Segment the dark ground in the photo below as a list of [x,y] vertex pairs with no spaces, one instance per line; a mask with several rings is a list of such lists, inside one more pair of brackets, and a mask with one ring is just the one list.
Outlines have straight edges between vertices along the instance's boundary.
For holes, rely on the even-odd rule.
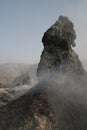
[[7,105],[0,108],[0,130],[87,130],[87,107],[83,107],[82,105],[72,103],[64,97],[60,91],[57,92],[57,95],[53,92],[52,87],[55,87],[56,85],[52,86],[53,82],[52,84],[47,82],[41,82],[34,87],[28,92],[24,95],[17,99],[13,101],[8,103]]

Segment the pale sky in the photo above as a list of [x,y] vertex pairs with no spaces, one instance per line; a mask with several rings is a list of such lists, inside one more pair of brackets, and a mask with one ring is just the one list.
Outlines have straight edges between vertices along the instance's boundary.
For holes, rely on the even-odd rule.
[[14,62],[23,63],[34,63],[39,62],[40,56],[43,49],[43,46],[41,40],[44,33],[58,18],[61,15],[68,16],[73,23],[74,23],[74,27],[77,35],[76,44],[77,45],[75,49],[76,52],[79,56],[81,60],[87,60],[87,41],[86,37],[87,33],[87,0],[0,0],[0,63]]

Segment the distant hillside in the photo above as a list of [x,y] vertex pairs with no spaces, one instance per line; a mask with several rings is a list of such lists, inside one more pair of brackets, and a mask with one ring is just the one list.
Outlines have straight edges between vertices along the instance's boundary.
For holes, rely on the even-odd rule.
[[33,81],[35,79],[36,81],[36,74],[37,64],[33,65],[23,64],[15,64],[17,63],[13,64],[10,63],[6,64],[1,64],[0,67],[0,86],[4,86],[3,85],[5,86],[10,85],[8,86],[12,85],[15,80],[15,78],[16,80],[18,76],[19,77],[24,74],[26,73],[27,74],[28,72],[30,77]]

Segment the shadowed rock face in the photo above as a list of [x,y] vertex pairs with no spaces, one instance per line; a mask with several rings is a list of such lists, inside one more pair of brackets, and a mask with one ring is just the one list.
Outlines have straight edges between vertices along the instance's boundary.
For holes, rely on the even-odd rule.
[[[74,40],[76,39],[76,32],[75,34],[73,23],[67,18],[69,17],[64,16],[60,16],[59,19],[55,22],[56,23],[52,25],[45,33],[43,37],[42,41],[44,44],[44,46],[48,46],[46,45],[50,46],[51,43],[58,45],[59,44],[58,40],[65,40],[63,41],[67,42],[67,46],[65,43],[66,48],[65,46],[65,49],[70,49],[68,48],[72,45],[73,46],[75,46]],[[62,48],[64,46],[63,44]]]
[[58,73],[59,71],[62,72],[66,73],[67,72],[73,72],[77,74],[84,74],[85,71],[84,70],[78,57],[72,48],[75,44],[74,39],[75,41],[76,35],[74,29],[73,23],[65,16],[60,16],[58,20],[57,20],[55,24],[54,24],[45,32],[43,37],[42,40],[44,47],[44,49],[41,56],[40,63],[39,62],[37,73],[39,78],[40,77],[44,75],[42,74],[50,73],[55,72],[54,71]]

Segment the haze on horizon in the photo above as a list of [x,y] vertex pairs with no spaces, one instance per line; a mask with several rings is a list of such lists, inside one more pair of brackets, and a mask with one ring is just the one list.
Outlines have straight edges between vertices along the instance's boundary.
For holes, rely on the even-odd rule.
[[24,63],[38,63],[40,58],[41,53],[43,49],[43,46],[41,40],[44,33],[58,18],[61,15],[68,16],[70,20],[74,23],[74,27],[77,35],[75,52],[79,55],[79,56],[81,60],[87,60],[87,46],[86,42],[87,26],[87,14],[86,16],[87,8],[87,0],[81,1],[83,0],[66,0],[68,1],[62,0],[43,0],[45,1],[37,0],[38,1],[30,0],[14,0],[16,1],[8,0],[2,0],[4,1],[0,1],[0,64],[3,63],[11,62]]

